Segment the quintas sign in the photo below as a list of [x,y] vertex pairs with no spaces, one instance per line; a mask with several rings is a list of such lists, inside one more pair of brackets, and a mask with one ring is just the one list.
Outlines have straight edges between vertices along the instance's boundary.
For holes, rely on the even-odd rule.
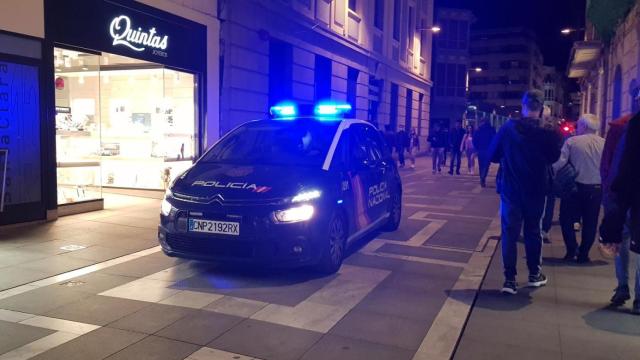
[[[130,18],[125,15],[120,15],[112,20],[110,24],[110,34],[113,39],[113,46],[124,45],[135,51],[141,52],[146,50],[147,46],[159,50],[166,50],[168,45],[168,35],[163,36],[156,34],[156,29],[154,26],[146,32],[140,27],[136,29],[132,28],[132,23]],[[161,54],[153,51],[158,55],[163,55]],[[166,52],[163,56],[166,57]]]

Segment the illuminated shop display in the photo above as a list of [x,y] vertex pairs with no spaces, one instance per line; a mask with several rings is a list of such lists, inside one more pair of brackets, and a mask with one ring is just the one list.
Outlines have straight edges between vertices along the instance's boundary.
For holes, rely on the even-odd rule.
[[56,137],[58,200],[61,204],[102,198],[102,187],[149,189],[164,189],[173,178],[191,165],[195,152],[196,115],[195,78],[193,74],[168,69],[156,64],[122,56],[105,53],[98,55],[56,48],[54,52],[55,78]]

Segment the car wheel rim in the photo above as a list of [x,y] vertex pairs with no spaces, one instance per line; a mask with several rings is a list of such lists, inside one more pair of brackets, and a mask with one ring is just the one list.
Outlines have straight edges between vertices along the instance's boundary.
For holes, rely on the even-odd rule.
[[344,227],[340,218],[336,217],[332,222],[330,227],[329,238],[329,248],[332,262],[337,265],[342,260],[344,243]]

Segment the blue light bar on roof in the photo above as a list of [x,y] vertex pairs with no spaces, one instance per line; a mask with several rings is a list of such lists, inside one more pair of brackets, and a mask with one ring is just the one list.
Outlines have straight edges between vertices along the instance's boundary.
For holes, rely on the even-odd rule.
[[315,110],[315,114],[318,116],[331,116],[344,114],[350,112],[353,107],[349,104],[345,103],[329,102],[323,102],[316,105]]
[[288,102],[283,102],[271,107],[270,110],[271,115],[278,118],[293,118],[298,115],[297,107],[294,103]]

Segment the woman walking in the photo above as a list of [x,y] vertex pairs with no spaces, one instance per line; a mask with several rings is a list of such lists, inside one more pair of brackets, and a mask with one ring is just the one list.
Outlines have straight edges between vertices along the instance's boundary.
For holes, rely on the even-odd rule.
[[474,129],[472,125],[468,125],[467,130],[463,138],[460,149],[461,152],[466,155],[468,162],[468,174],[473,176],[474,172],[476,152],[473,143],[473,137]]

